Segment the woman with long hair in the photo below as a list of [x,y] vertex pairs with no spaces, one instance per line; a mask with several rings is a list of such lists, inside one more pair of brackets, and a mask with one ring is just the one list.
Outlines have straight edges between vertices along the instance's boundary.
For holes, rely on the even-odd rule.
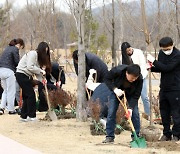
[[50,54],[50,50],[48,44],[45,42],[41,42],[38,46],[36,50],[34,50],[30,51],[23,56],[19,63],[17,67],[16,76],[17,81],[21,88],[22,88],[23,104],[20,117],[21,117],[21,121],[25,121],[24,122],[28,121],[32,121],[36,120],[36,101],[35,94],[32,83],[32,78],[35,74],[39,81],[42,81],[42,76],[46,74],[46,73],[50,73],[51,69]]
[[20,38],[16,39],[11,40],[9,44],[5,49],[2,54],[0,58],[0,75],[1,83],[3,90],[1,102],[0,109],[0,115],[4,114],[4,111],[7,103],[8,114],[15,114],[16,112],[14,109],[14,105],[16,89],[16,79],[14,73],[15,75],[16,68],[19,62],[20,58],[19,54],[19,50],[24,48],[25,45],[23,40]]

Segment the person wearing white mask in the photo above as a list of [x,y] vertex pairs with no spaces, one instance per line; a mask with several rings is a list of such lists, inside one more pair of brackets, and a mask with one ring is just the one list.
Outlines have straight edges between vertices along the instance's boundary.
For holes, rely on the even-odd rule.
[[[161,73],[160,86],[159,98],[160,110],[162,121],[163,127],[164,127],[163,131],[163,135],[160,140],[161,141],[167,141],[171,140],[176,141],[180,140],[180,51],[174,46],[173,45],[173,40],[169,37],[163,37],[159,42],[160,49],[158,57],[158,60],[155,60],[155,59],[152,55],[148,54],[147,58],[150,63],[152,63],[151,71],[153,72],[157,72]],[[172,131],[170,127],[171,119],[171,115],[174,123],[172,129]]]

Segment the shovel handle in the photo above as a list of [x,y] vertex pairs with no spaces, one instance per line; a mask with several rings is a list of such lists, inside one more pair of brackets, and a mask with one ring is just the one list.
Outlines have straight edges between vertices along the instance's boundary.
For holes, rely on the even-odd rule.
[[[128,110],[126,104],[122,102],[118,96],[116,95],[117,98],[123,107],[126,113],[127,114],[128,114]],[[131,118],[132,117],[128,117],[128,121],[132,130],[132,132],[136,132],[135,131]]]
[[[51,107],[49,97],[47,86],[47,83],[44,84],[45,89],[46,97],[49,110],[51,110]],[[44,79],[45,79],[44,75],[43,78]]]

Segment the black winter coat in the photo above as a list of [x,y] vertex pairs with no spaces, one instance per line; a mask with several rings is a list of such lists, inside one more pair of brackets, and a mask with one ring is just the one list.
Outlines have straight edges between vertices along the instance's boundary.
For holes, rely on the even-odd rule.
[[129,107],[131,107],[133,109],[138,102],[138,100],[141,94],[143,82],[142,75],[139,76],[137,80],[131,83],[129,82],[128,81],[126,77],[126,67],[127,69],[128,65],[119,65],[119,66],[112,68],[108,73],[105,78],[105,83],[108,87],[109,89],[113,91],[116,88],[120,89],[124,91],[125,91],[126,98],[128,101]]
[[154,72],[161,72],[160,86],[160,90],[163,91],[172,91],[176,90],[180,91],[180,51],[176,48],[174,46],[173,51],[170,55],[166,55],[161,49],[158,56],[158,60],[155,60],[153,63],[154,67],[151,68],[151,71]]
[[[95,54],[86,52],[85,54],[86,66],[86,81],[88,78],[89,74],[89,70],[91,69],[95,69],[97,72],[97,82],[98,82],[102,83],[106,74],[107,74],[108,70],[107,65],[96,55]],[[78,63],[77,65],[74,61],[74,65],[77,76],[78,74]]]

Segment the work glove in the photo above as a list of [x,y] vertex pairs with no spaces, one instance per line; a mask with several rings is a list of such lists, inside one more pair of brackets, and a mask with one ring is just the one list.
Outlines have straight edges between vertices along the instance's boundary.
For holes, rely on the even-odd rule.
[[90,75],[92,75],[98,72],[94,69],[90,69],[89,71]]
[[132,117],[132,109],[128,109],[128,111],[129,112],[125,113],[125,117],[128,119]]
[[148,54],[147,56],[147,60],[152,63],[156,60],[155,59],[152,55]]
[[114,91],[115,94],[119,97],[123,95],[123,91],[121,89],[115,88]]
[[46,71],[42,69],[40,72],[43,76],[46,74]]

